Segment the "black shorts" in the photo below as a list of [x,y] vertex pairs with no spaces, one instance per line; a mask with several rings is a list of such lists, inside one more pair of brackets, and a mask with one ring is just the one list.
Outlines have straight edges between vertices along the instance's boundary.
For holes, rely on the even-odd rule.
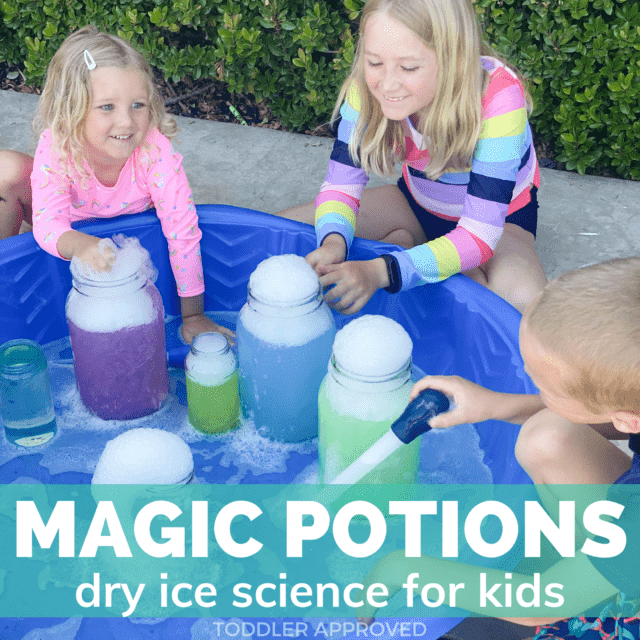
[[[428,211],[418,204],[411,194],[402,176],[396,184],[405,197],[424,232],[428,241],[441,237],[453,230],[457,225],[457,221],[445,220]],[[507,216],[506,222],[514,224],[533,234],[534,239],[536,235],[538,211],[537,187],[531,186],[531,200],[523,207]]]

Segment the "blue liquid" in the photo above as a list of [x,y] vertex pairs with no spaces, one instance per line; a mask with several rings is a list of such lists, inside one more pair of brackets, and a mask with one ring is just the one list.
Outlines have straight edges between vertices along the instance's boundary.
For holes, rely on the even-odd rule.
[[294,346],[275,346],[258,339],[244,327],[240,319],[236,327],[238,342],[239,366],[239,387],[243,413],[247,417],[253,417],[256,427],[263,430],[264,435],[283,442],[297,442],[318,436],[318,390],[327,370],[335,335],[335,327],[331,328],[306,344]]

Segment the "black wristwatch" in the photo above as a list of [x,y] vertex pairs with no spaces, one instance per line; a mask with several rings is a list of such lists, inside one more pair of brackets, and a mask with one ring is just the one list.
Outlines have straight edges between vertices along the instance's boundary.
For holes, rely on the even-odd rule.
[[385,261],[390,285],[383,289],[390,293],[396,293],[400,291],[402,283],[397,259],[393,256],[389,254],[386,254],[379,256]]

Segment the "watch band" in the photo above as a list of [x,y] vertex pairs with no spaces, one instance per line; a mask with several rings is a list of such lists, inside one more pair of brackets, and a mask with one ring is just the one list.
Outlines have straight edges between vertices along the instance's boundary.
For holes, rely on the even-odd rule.
[[384,254],[380,256],[385,262],[390,285],[384,288],[384,290],[390,293],[396,293],[400,291],[401,287],[401,279],[398,264],[396,258],[389,254]]

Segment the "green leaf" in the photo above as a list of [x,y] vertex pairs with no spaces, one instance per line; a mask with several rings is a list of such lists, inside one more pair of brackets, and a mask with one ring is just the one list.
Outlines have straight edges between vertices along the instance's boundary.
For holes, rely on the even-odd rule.
[[562,133],[561,135],[562,139],[569,143],[571,143],[575,142],[575,139],[573,135],[569,133]]
[[43,31],[43,35],[49,38],[53,37],[57,32],[57,28],[56,25],[52,24],[51,22],[47,22],[46,26]]

